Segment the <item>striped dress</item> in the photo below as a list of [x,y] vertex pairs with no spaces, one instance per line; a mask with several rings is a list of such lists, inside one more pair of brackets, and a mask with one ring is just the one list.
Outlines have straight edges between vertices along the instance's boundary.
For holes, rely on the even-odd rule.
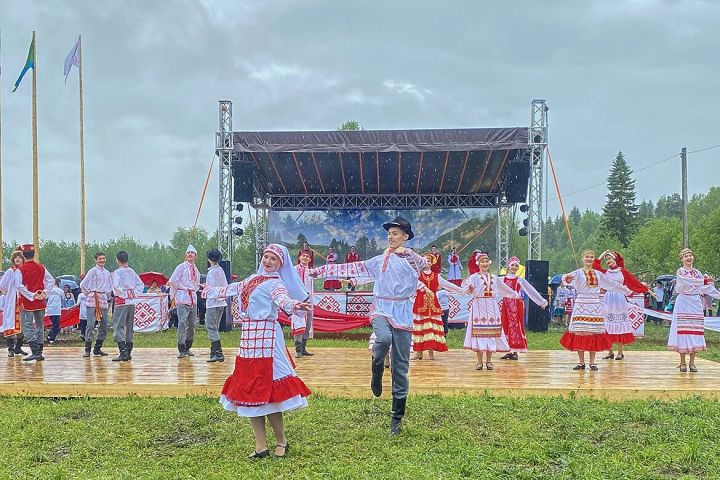
[[470,317],[467,328],[464,344],[464,348],[479,352],[506,352],[510,350],[502,325],[499,303],[501,299],[506,298],[521,299],[520,295],[502,281],[500,277],[491,274],[475,273],[469,277],[462,283],[462,287],[466,288],[471,285],[473,286],[473,296],[470,305]]
[[672,320],[668,342],[668,349],[682,353],[693,353],[707,350],[704,334],[704,315],[701,294],[720,299],[720,292],[711,284],[706,284],[703,274],[696,269],[679,268],[677,272],[675,291],[678,295],[674,305]]

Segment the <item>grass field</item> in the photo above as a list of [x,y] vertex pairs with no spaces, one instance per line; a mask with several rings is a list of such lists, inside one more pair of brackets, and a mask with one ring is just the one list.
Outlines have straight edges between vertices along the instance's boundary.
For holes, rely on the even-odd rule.
[[[55,399],[0,397],[0,427],[5,441],[0,453],[0,478],[76,478],[251,479],[360,478],[387,479],[504,478],[512,479],[569,478],[720,478],[720,402],[696,398],[679,401],[637,400],[619,402],[576,398],[441,397],[410,395],[404,433],[396,438],[388,436],[390,400],[342,400],[311,396],[309,409],[286,415],[286,429],[291,446],[287,459],[246,460],[254,445],[248,422],[222,410],[216,399],[196,397],[178,398]],[[367,348],[368,328],[336,338],[319,338],[311,341],[313,349],[333,346]],[[630,350],[665,350],[667,328],[648,324],[645,337],[631,346]],[[558,349],[563,327],[552,326],[548,333],[529,333],[530,349]],[[135,336],[138,348],[171,347],[175,344],[175,330]],[[720,361],[720,334],[707,334],[709,350],[700,356]],[[464,330],[451,330],[447,341],[451,348],[461,348]],[[224,345],[234,348],[238,340],[238,331],[223,333]],[[58,345],[80,345],[76,333],[62,337]],[[196,346],[209,347],[205,331],[199,330]]]

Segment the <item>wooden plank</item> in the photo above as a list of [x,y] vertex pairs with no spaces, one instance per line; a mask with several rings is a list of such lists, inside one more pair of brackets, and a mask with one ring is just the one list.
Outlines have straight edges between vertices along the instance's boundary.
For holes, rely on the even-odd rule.
[[[571,395],[613,399],[646,398],[682,398],[696,395],[720,400],[720,364],[697,358],[698,373],[681,373],[677,370],[678,356],[671,352],[630,351],[623,361],[599,361],[599,372],[570,370],[577,360],[575,354],[564,351],[533,351],[522,355],[518,361],[495,361],[495,371],[475,371],[475,355],[462,349],[436,354],[436,360],[412,361],[410,373],[411,392],[452,396],[492,394],[514,396],[548,395],[565,396]],[[20,357],[0,359],[0,395],[55,397],[116,397],[129,395],[182,397],[188,395],[217,396],[226,378],[232,371],[234,364],[231,354],[225,363],[207,363],[208,350],[196,350],[196,356],[188,359],[177,359],[175,349],[138,349],[133,351],[133,362],[112,362],[109,357],[82,358],[82,348],[58,348],[45,349],[46,359],[43,363],[23,362]],[[316,394],[339,398],[370,398],[370,353],[364,349],[334,348],[315,348],[315,357],[306,357],[297,361],[298,374]],[[384,381],[386,395],[390,396],[390,375],[388,369]]]

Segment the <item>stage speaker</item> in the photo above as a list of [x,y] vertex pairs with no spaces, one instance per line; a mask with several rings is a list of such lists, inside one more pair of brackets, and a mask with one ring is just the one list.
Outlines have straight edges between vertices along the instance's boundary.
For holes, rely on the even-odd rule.
[[[218,330],[221,331],[231,331],[233,326],[232,324],[232,320],[230,303],[228,301],[228,304],[224,310],[223,316],[221,318]],[[219,265],[223,270],[226,277],[227,282],[230,283],[231,281],[231,264],[229,260],[220,260]]]
[[515,161],[508,164],[506,175],[505,188],[506,198],[508,203],[524,203],[527,199],[528,186],[530,174],[530,163],[526,161]]
[[253,182],[254,172],[252,162],[244,161],[235,161],[232,165],[233,187],[233,202],[251,202],[253,198]]
[[[548,294],[548,287],[549,265],[549,261],[529,260],[525,264],[526,270],[526,279],[540,294],[544,298],[549,301]],[[535,332],[544,332],[548,330],[550,305],[544,309],[538,306],[533,301],[528,301],[528,322],[527,320],[528,330]]]

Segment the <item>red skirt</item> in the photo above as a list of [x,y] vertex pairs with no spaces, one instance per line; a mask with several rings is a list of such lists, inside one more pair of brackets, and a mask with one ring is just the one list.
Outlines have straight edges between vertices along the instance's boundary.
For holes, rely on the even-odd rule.
[[635,337],[633,333],[626,333],[622,334],[608,334],[608,337],[611,343],[619,343],[625,345],[631,344],[635,342]]
[[329,280],[325,280],[323,287],[326,290],[340,290],[341,288],[341,284],[340,280],[335,280],[331,279]]
[[249,406],[257,406],[284,401],[299,395],[303,397],[309,396],[311,392],[301,379],[293,374],[277,379],[273,379],[273,357],[249,359],[236,356],[235,368],[232,374],[226,380],[221,393],[229,400],[238,405]]
[[595,352],[606,351],[610,349],[611,345],[609,337],[606,333],[587,335],[578,335],[567,330],[560,340],[560,344],[566,349],[572,351],[582,351]]

